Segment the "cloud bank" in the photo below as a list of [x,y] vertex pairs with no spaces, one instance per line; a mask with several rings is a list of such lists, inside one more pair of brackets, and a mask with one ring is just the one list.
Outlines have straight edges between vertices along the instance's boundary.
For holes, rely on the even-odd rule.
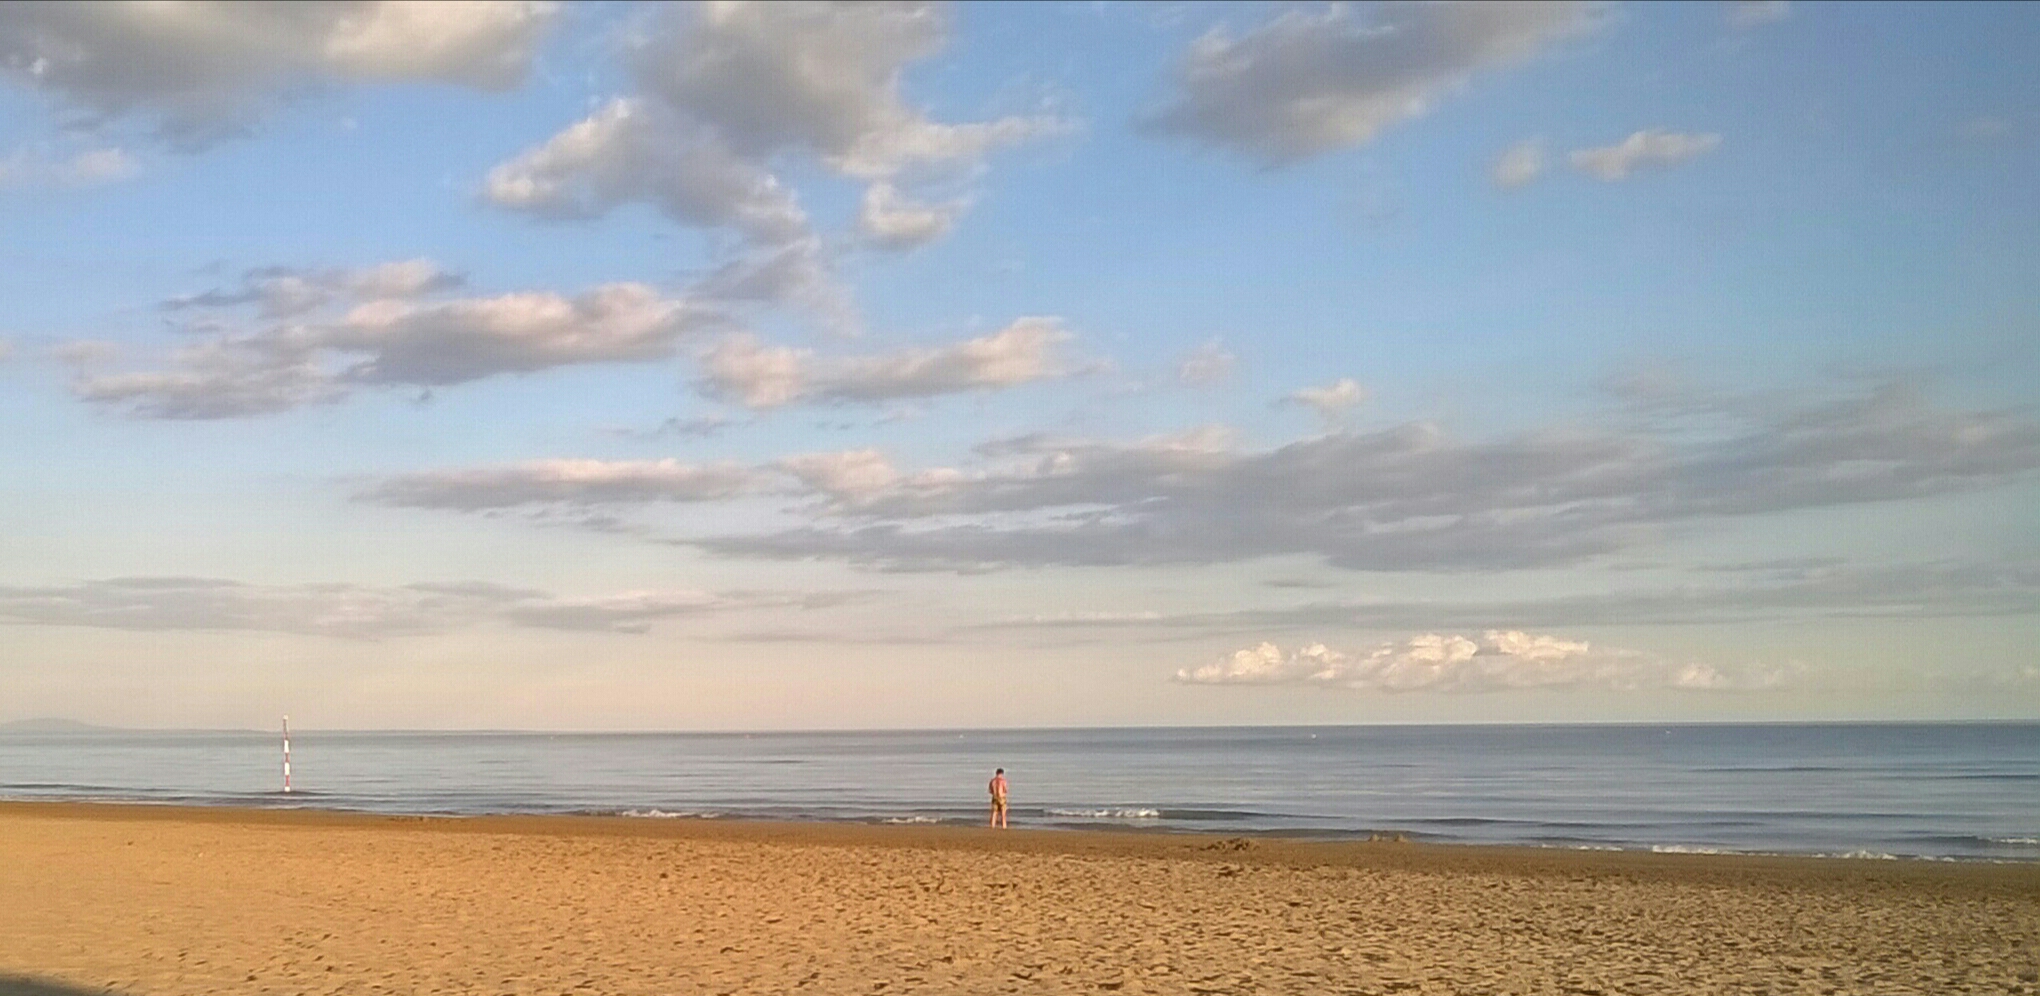
[[341,584],[257,585],[217,578],[171,577],[123,577],[49,586],[0,586],[0,624],[91,627],[144,631],[251,631],[366,639],[425,634],[484,624],[641,634],[661,620],[760,609],[805,609],[836,605],[853,596],[837,592],[704,591],[684,590],[623,592],[606,596],[574,598],[483,582],[427,583],[390,587]]
[[1753,669],[1730,673],[1705,664],[1667,662],[1635,651],[1597,648],[1587,642],[1509,630],[1488,630],[1478,638],[1429,632],[1398,642],[1385,643],[1363,653],[1346,653],[1316,642],[1287,652],[1266,641],[1200,667],[1178,670],[1174,680],[1191,684],[1246,685],[1308,684],[1394,693],[1423,692],[1478,693],[1534,689],[1741,691],[1779,687],[1788,677],[1784,669]]
[[976,570],[996,567],[1206,564],[1299,554],[1357,570],[1489,570],[1578,564],[1657,542],[1666,528],[1679,523],[1959,493],[2027,479],[2040,467],[2040,426],[2014,411],[1954,411],[1930,405],[1914,392],[1894,385],[1868,394],[1800,407],[1710,409],[1714,432],[1547,431],[1482,442],[1456,439],[1429,422],[1333,433],[1266,450],[1240,450],[1221,433],[1197,433],[1125,443],[1023,437],[980,449],[987,466],[907,472],[856,494],[822,493],[813,524],[775,533],[703,538],[698,545],[733,556],[836,559],[886,569]]
[[594,505],[641,502],[700,502],[729,498],[757,489],[763,483],[761,473],[733,464],[688,464],[669,459],[650,461],[603,461],[582,459],[532,461],[493,467],[416,473],[390,477],[361,492],[357,498],[376,504],[471,511],[539,504]]

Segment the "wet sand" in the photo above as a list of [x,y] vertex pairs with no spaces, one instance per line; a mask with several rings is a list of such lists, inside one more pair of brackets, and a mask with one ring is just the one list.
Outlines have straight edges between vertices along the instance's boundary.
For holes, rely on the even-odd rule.
[[1187,835],[560,817],[410,818],[334,813],[21,803],[0,805],[0,996],[271,993],[654,994],[1140,993],[1455,994],[2040,993],[2040,865],[1641,854],[1363,842],[1334,844]]

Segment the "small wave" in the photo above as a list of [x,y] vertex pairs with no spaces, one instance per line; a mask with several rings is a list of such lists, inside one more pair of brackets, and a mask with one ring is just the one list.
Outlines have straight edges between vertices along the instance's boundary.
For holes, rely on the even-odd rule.
[[1815,857],[1864,860],[1898,860],[1898,856],[1890,853],[1873,851],[1865,849],[1858,849],[1851,852],[1816,854]]
[[2022,846],[2040,846],[2040,837],[1987,837],[1983,839],[1989,843],[1996,844]]
[[1650,850],[1654,853],[1675,854],[1718,854],[1731,853],[1720,849],[1691,845],[1669,844],[1658,844],[1651,846]]
[[622,811],[619,815],[626,817],[639,818],[669,819],[678,818],[711,819],[721,817],[721,813],[710,811],[668,811],[655,808],[648,809],[634,809]]
[[1159,819],[1163,815],[1160,810],[1152,808],[1109,808],[1087,809],[1063,809],[1051,808],[1044,811],[1049,816],[1101,819]]
[[940,822],[939,818],[930,816],[916,815],[901,817],[888,817],[880,821],[886,824],[901,825],[910,825],[933,824]]

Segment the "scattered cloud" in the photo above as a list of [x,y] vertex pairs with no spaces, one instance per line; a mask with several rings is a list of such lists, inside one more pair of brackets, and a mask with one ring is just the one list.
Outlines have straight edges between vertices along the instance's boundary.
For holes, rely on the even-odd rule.
[[341,583],[258,585],[216,578],[172,577],[125,577],[46,586],[0,585],[0,624],[107,628],[140,631],[257,631],[361,639],[390,638],[489,624],[539,628],[642,633],[661,620],[758,609],[812,609],[841,603],[857,596],[844,592],[704,591],[636,591],[589,598],[558,597],[541,591],[480,582],[432,583],[380,588]]
[[1311,386],[1301,388],[1285,396],[1282,403],[1310,407],[1327,420],[1335,420],[1345,412],[1365,399],[1367,392],[1352,378],[1342,378],[1332,384],[1323,387]]
[[875,449],[831,453],[802,454],[781,460],[779,466],[812,490],[825,494],[838,501],[855,501],[865,496],[882,492],[897,485],[902,477],[886,457]]
[[1072,338],[1056,317],[1024,317],[989,335],[941,346],[854,357],[826,358],[808,349],[765,346],[749,335],[732,336],[703,355],[700,386],[704,394],[756,409],[777,407],[799,402],[872,403],[978,390],[1000,389],[1067,375],[1071,371],[1057,348]]
[[173,147],[192,151],[249,130],[266,111],[309,84],[345,82],[433,82],[496,90],[518,86],[557,12],[557,4],[533,2],[416,3],[401,2],[194,2],[175,3],[11,4],[0,7],[0,76],[49,95],[101,122],[132,115],[153,123],[155,135]]
[[19,147],[0,160],[0,190],[54,187],[91,187],[130,179],[139,174],[140,166],[133,156],[118,147],[103,147],[59,154],[43,144]]
[[[683,225],[734,231],[744,240],[734,273],[723,276],[733,297],[816,307],[841,326],[848,296],[834,276],[794,192],[780,178],[776,163],[786,156],[806,156],[826,169],[868,184],[857,225],[866,245],[904,251],[945,236],[968,206],[968,198],[933,201],[910,194],[908,184],[970,175],[993,149],[1067,129],[1067,123],[1049,116],[1009,116],[980,122],[942,123],[908,104],[900,89],[905,68],[942,50],[951,33],[946,8],[926,3],[849,4],[725,2],[664,10],[637,41],[631,59],[634,91],[490,171],[483,196],[500,207],[554,219],[594,217],[626,203],[647,203]],[[807,246],[794,259],[785,254],[794,246]]]
[[795,197],[763,164],[737,154],[716,136],[643,99],[614,99],[587,118],[491,170],[485,179],[484,196],[496,205],[554,220],[596,217],[624,203],[650,203],[674,221],[693,226],[732,229],[756,246],[781,246],[808,236],[808,219]]
[[1548,431],[1489,441],[1463,441],[1421,421],[1369,432],[1340,431],[1262,451],[1242,451],[1216,432],[1115,444],[1029,436],[981,449],[991,466],[900,472],[895,482],[846,502],[831,494],[812,525],[775,533],[696,540],[707,549],[735,556],[838,559],[882,569],[975,570],[1012,566],[1219,563],[1282,555],[1310,555],[1337,567],[1366,570],[1473,570],[1577,564],[1654,543],[1671,524],[1972,491],[2028,478],[2040,467],[2040,426],[2015,412],[1951,410],[1932,406],[1907,388],[1892,386],[1860,396],[1769,411],[1724,404],[1707,434],[1684,424],[1661,431]]
[[739,420],[723,415],[704,415],[687,417],[669,417],[650,430],[619,428],[608,430],[616,434],[644,438],[672,437],[693,438],[705,438],[715,436],[738,424]]
[[80,373],[72,385],[74,395],[84,401],[116,407],[136,418],[199,420],[255,416],[340,400],[347,392],[331,373],[321,368],[300,345],[275,338],[222,338],[175,349],[169,370],[94,374]]
[[871,243],[887,249],[911,249],[945,237],[968,205],[960,201],[931,204],[918,203],[905,198],[890,181],[877,181],[868,186],[863,197],[858,222],[859,232]]
[[907,104],[900,91],[904,67],[939,52],[947,44],[950,27],[946,8],[926,3],[827,4],[734,2],[707,5],[689,17],[675,16],[645,41],[637,55],[637,80],[644,92],[703,124],[739,153],[759,160],[781,151],[805,151],[842,174],[869,180],[895,177],[920,164],[973,164],[994,147],[1027,139],[1061,125],[1052,119],[1010,117],[962,124],[938,123]]
[[1733,0],[1728,4],[1727,19],[1730,26],[1738,30],[1746,30],[1783,20],[1790,15],[1790,3],[1786,0]]
[[1228,380],[1237,364],[1237,357],[1225,348],[1218,339],[1211,339],[1194,348],[1177,365],[1177,378],[1180,383],[1192,386],[1209,386]]
[[1338,3],[1318,13],[1290,10],[1237,38],[1221,27],[1196,40],[1178,68],[1173,100],[1146,123],[1155,130],[1196,139],[1274,167],[1372,141],[1385,127],[1423,115],[1481,71],[1518,62],[1559,39],[1587,30],[1596,20],[1593,4],[1564,2],[1387,4],[1366,15]]
[[1533,182],[1542,174],[1545,163],[1545,151],[1543,141],[1536,139],[1527,139],[1509,146],[1497,159],[1491,169],[1491,180],[1496,187],[1505,190],[1519,189]]
[[309,404],[339,400],[363,385],[392,384],[431,387],[583,363],[656,361],[674,356],[679,340],[694,330],[721,326],[717,314],[639,283],[606,284],[571,297],[549,292],[523,292],[484,297],[434,298],[461,282],[427,261],[415,260],[362,269],[309,272],[273,268],[249,272],[241,286],[173,299],[164,305],[169,311],[251,307],[260,320],[248,328],[226,328],[212,318],[196,327],[203,338],[172,353],[168,370],[81,374],[72,389],[83,400],[115,406],[137,417],[181,419],[228,418],[273,413]]
[[1671,132],[1662,130],[1636,131],[1615,145],[1574,150],[1569,153],[1569,161],[1574,168],[1603,181],[1612,182],[1626,180],[1639,169],[1667,169],[1715,150],[1721,143],[1721,135]]
[[1477,638],[1451,634],[1426,633],[1359,653],[1346,653],[1316,642],[1287,652],[1267,641],[1235,652],[1212,664],[1177,671],[1176,681],[1197,684],[1309,684],[1396,693],[1411,692],[1479,693],[1531,689],[1562,689],[1734,691],[1775,688],[1786,682],[1787,669],[1753,668],[1733,672],[1698,663],[1673,663],[1632,650],[1597,648],[1587,642],[1515,631],[1489,630]]
[[271,266],[244,271],[238,286],[176,296],[161,303],[163,311],[236,307],[254,304],[261,315],[268,318],[288,318],[314,310],[338,300],[397,300],[415,298],[458,288],[466,282],[464,276],[446,271],[429,259],[419,258],[354,269],[307,270]]
[[524,373],[570,364],[654,360],[672,356],[677,340],[690,329],[688,305],[641,284],[621,283],[600,286],[571,298],[549,292],[527,292],[425,303],[381,299],[357,305],[339,320],[313,333],[320,348],[366,357],[348,367],[342,376],[351,381],[429,385],[455,384],[501,373]]

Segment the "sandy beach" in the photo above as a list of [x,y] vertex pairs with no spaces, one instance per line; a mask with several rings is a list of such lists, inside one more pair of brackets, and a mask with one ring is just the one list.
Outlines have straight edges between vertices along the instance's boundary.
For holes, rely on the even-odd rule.
[[1441,847],[1391,842],[1319,843],[1179,835],[559,817],[407,818],[356,814],[27,803],[0,805],[0,994],[443,993],[1246,993],[1351,994],[2040,993],[2040,866]]

